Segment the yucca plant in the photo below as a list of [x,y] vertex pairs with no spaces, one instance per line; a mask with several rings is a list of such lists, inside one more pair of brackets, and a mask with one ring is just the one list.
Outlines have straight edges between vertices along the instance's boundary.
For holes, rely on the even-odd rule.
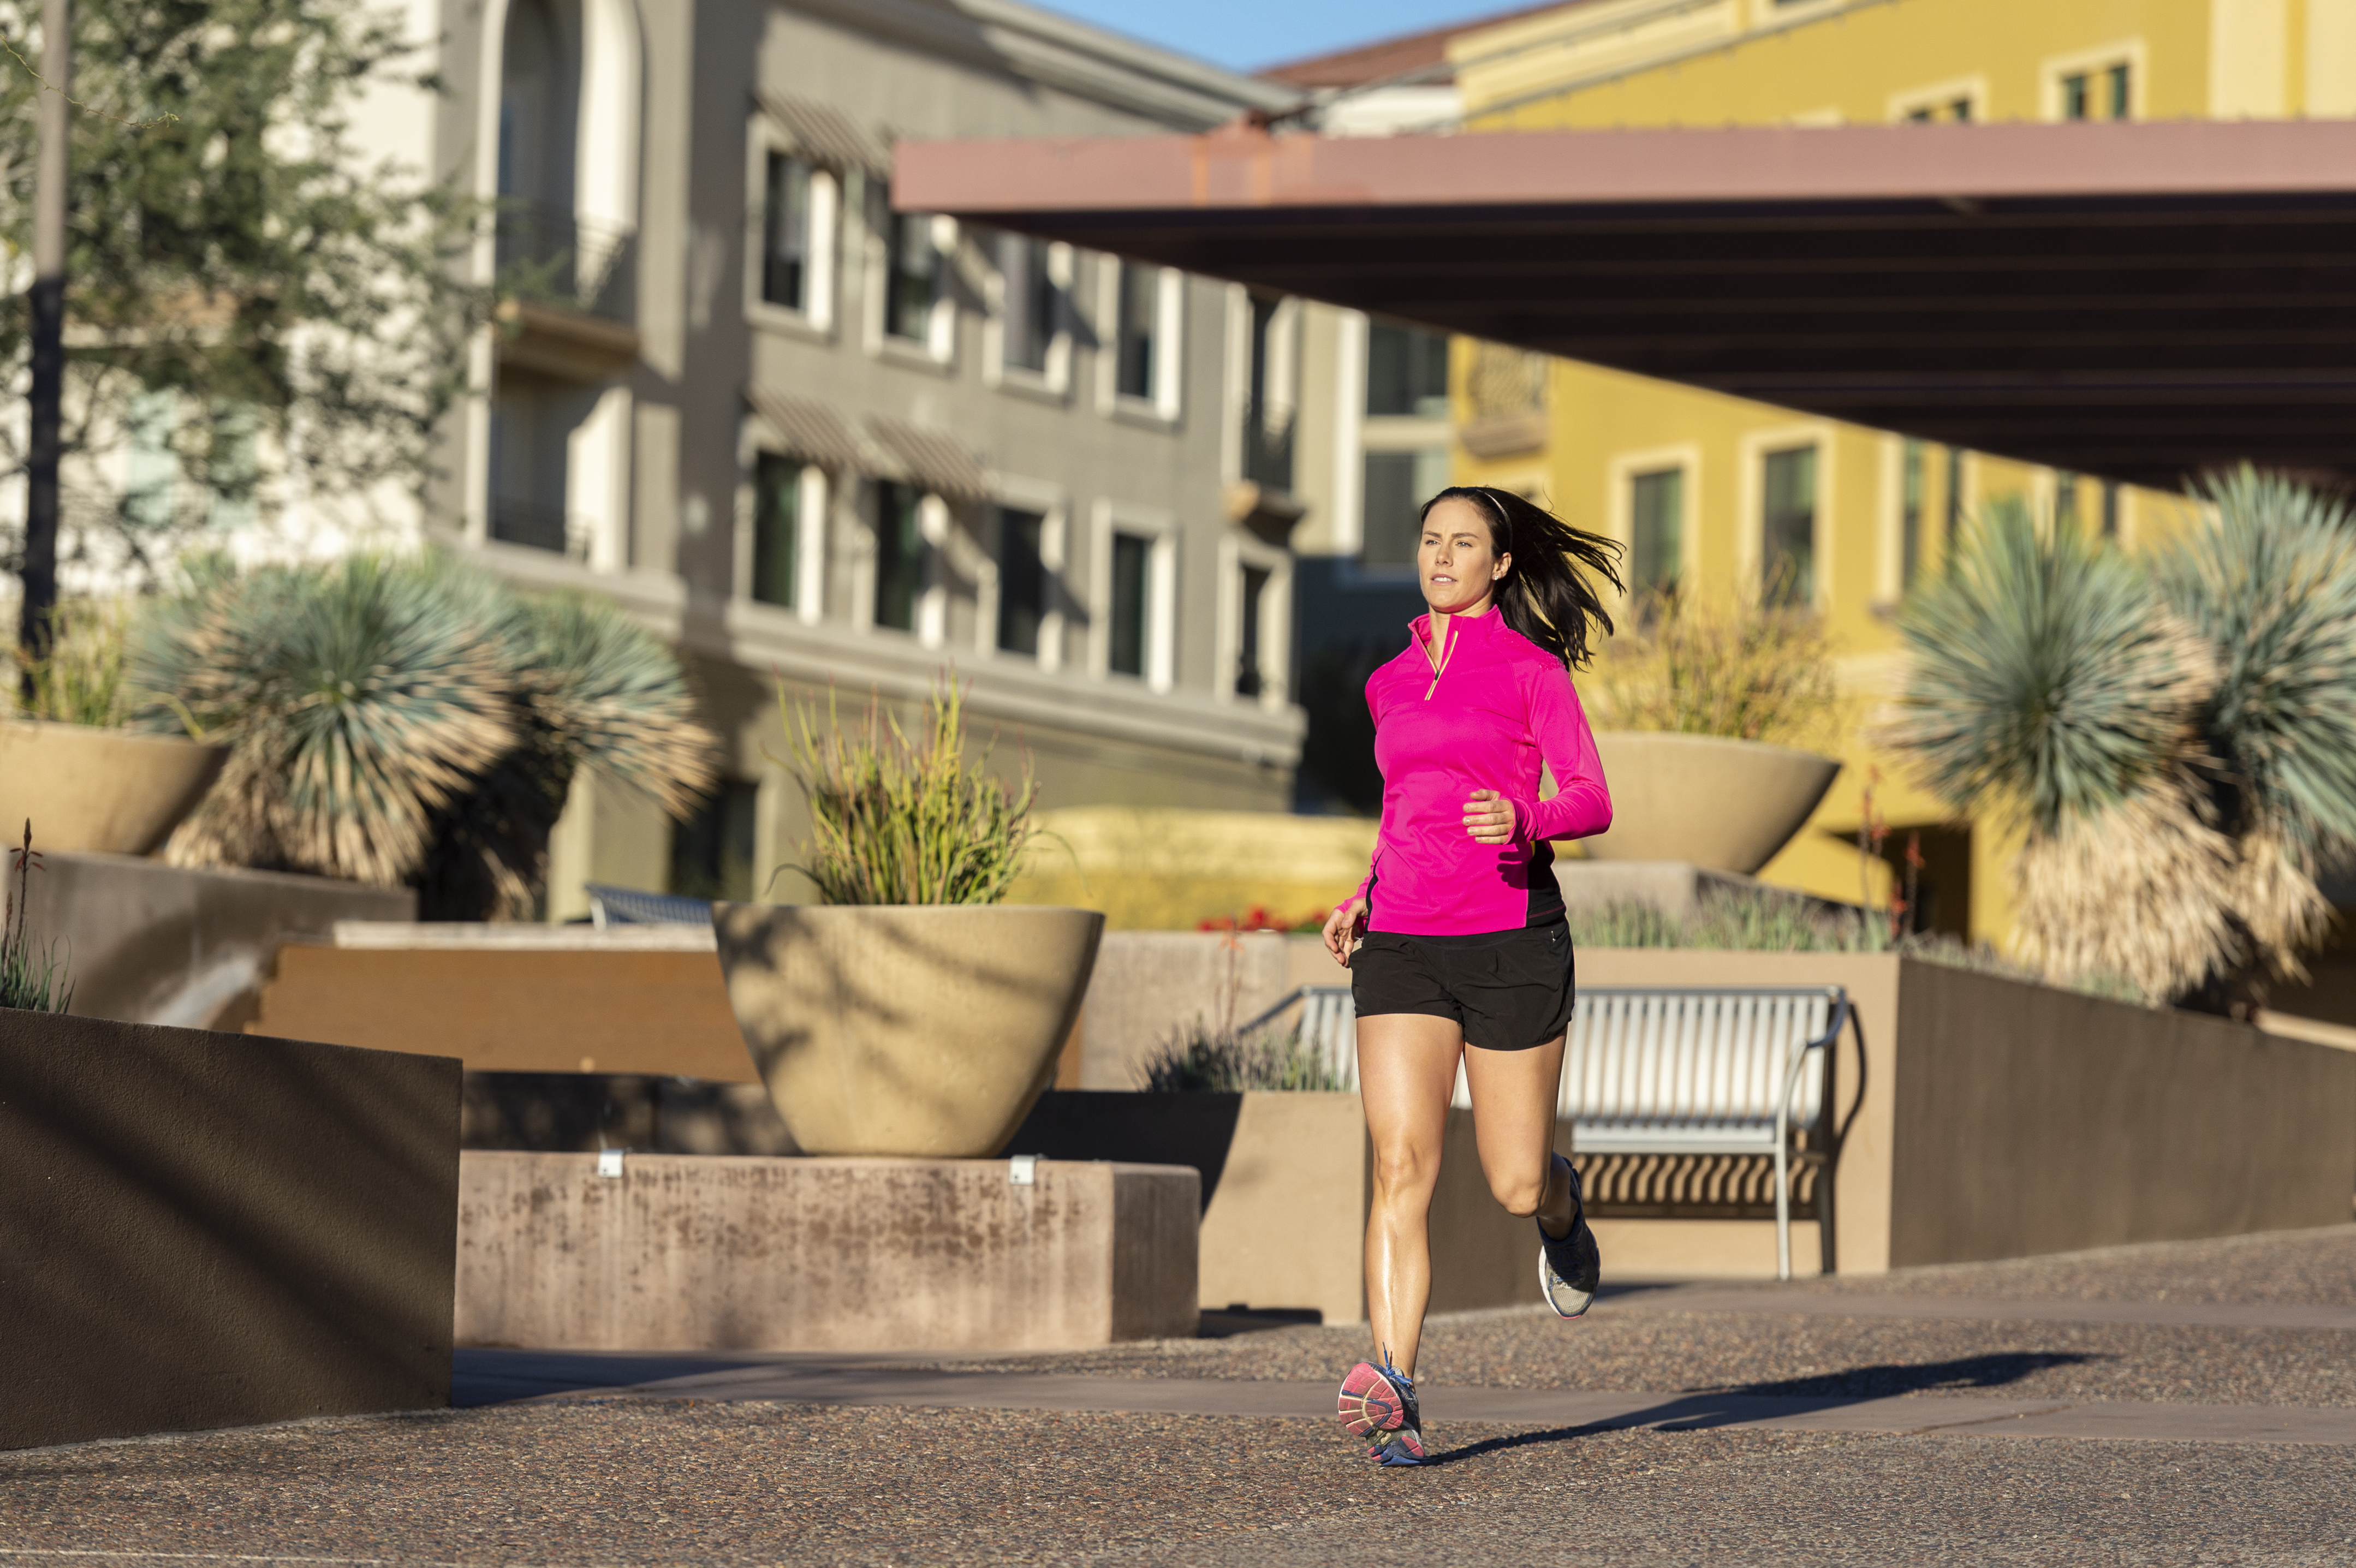
[[1639,630],[1618,638],[1599,666],[1601,718],[1614,728],[1695,734],[1792,745],[1818,743],[1831,727],[1838,708],[1828,636],[1820,619],[1804,610],[1701,600],[1683,594],[1652,596],[1641,609]]
[[2329,913],[2312,880],[2319,862],[2356,846],[2356,549],[2345,508],[2296,485],[2245,470],[2201,487],[2208,516],[2146,571],[2075,528],[2038,522],[2018,501],[2001,502],[1977,521],[1950,573],[1921,592],[1901,619],[1910,669],[1884,741],[1912,754],[1930,788],[1962,812],[2015,812],[2028,831],[2018,869],[2019,956],[2052,976],[2109,972],[2150,993],[2239,1008],[2254,999],[2268,975],[2298,974],[2297,950],[2320,936]]
[[2298,974],[2297,953],[2323,936],[2330,910],[2313,881],[2319,866],[2356,849],[2356,521],[2345,501],[2246,466],[2198,488],[2212,517],[2160,554],[2155,567],[2160,591],[2172,612],[2195,629],[2214,651],[2216,683],[2198,712],[2208,805],[2237,848],[2231,911],[2247,933],[2253,956],[2276,973]]
[[809,879],[827,904],[991,904],[1003,901],[1039,829],[1029,820],[1037,793],[1027,766],[1018,787],[988,771],[989,748],[974,760],[965,756],[964,689],[946,679],[928,695],[922,731],[914,739],[873,699],[861,726],[845,728],[831,693],[823,725],[813,709],[791,705],[781,685],[777,701],[792,755],[787,764],[808,798],[812,824],[803,862],[791,868]]
[[711,740],[691,718],[691,696],[675,656],[611,605],[519,595],[477,570],[435,555],[394,559],[360,555],[332,563],[273,566],[241,573],[218,559],[195,562],[181,588],[145,617],[134,656],[134,682],[150,696],[143,720],[159,729],[184,722],[232,748],[221,779],[166,848],[175,863],[288,869],[420,890],[420,915],[431,919],[516,918],[529,913],[544,882],[546,843],[578,768],[599,768],[644,789],[676,816],[713,779]]

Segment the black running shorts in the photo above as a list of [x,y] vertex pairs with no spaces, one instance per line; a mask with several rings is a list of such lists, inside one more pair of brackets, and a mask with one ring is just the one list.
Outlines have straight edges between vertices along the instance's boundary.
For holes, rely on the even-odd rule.
[[1514,1051],[1536,1048],[1565,1033],[1575,1002],[1574,960],[1566,923],[1558,923],[1481,935],[1429,937],[1369,932],[1351,956],[1352,985],[1357,1016],[1415,1014],[1445,1018],[1459,1023],[1467,1045],[1487,1050]]

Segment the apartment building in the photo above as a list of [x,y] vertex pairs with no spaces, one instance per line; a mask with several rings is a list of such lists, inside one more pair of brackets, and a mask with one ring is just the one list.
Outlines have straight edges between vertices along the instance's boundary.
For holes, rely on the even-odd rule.
[[[1763,874],[1834,898],[1883,897],[1893,868],[1855,848],[1869,804],[1894,856],[1913,839],[1925,856],[1923,910],[1940,929],[1999,940],[2008,928],[2013,841],[2001,823],[1956,822],[1863,741],[1864,724],[1896,667],[1895,613],[1912,585],[1937,568],[1965,519],[1989,497],[2012,493],[2136,549],[2189,516],[2182,499],[1590,366],[1460,340],[1451,357],[1451,474],[1540,496],[1575,524],[1622,540],[1634,589],[1711,596],[1777,596],[1815,608],[1835,634],[1850,708],[1842,778],[1812,823]],[[1369,101],[1445,81],[1456,103],[1408,130],[1449,123],[1472,133],[1524,129],[1879,123],[2346,115],[2356,112],[2356,3],[2346,0],[1581,0],[1449,32],[1440,65],[1416,59],[1355,91],[1345,85],[1316,88],[1326,121],[1343,126]],[[1302,531],[1304,547],[1350,556],[1343,528]],[[1380,556],[1377,524],[1355,539],[1361,571]]]
[[377,95],[364,122],[374,144],[501,199],[501,219],[473,261],[509,293],[474,367],[480,396],[449,434],[444,485],[420,527],[520,581],[613,596],[688,652],[730,776],[700,819],[676,830],[642,800],[584,778],[555,836],[549,917],[582,913],[584,881],[744,897],[793,853],[802,811],[775,695],[860,715],[873,694],[904,715],[938,680],[969,683],[969,711],[1002,770],[1035,772],[1043,803],[1284,807],[1302,734],[1290,664],[1298,306],[1164,269],[890,209],[891,148],[895,139],[1193,133],[1297,95],[1007,0],[707,0],[691,8],[639,0],[412,0],[417,34],[439,38],[445,96]]

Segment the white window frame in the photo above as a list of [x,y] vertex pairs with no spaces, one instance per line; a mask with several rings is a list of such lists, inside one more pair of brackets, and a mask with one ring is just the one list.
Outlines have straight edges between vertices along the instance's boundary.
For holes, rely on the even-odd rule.
[[1185,274],[1173,268],[1157,267],[1154,387],[1151,398],[1141,398],[1118,390],[1120,257],[1102,256],[1098,270],[1097,351],[1099,411],[1115,418],[1157,428],[1174,427],[1183,414]]
[[1044,371],[1006,362],[1005,300],[1008,283],[994,250],[988,255],[989,312],[983,325],[983,380],[990,386],[1060,403],[1067,400],[1071,384],[1072,327],[1072,296],[1076,270],[1073,248],[1065,242],[1046,242],[1047,273],[1058,294],[1057,316],[1049,341]]
[[2070,76],[2098,73],[2115,66],[2126,65],[2129,70],[2128,121],[2140,122],[2146,119],[2149,78],[2146,44],[2139,37],[2041,59],[2039,66],[2040,116],[2049,123],[2063,123],[2062,82]]
[[[831,340],[836,317],[837,261],[841,244],[841,184],[837,174],[819,164],[763,113],[748,119],[744,254],[744,315],[753,325]],[[767,301],[762,294],[767,157],[772,152],[799,158],[811,165],[810,254],[806,308],[799,311]]]
[[1335,554],[1355,560],[1363,553],[1365,527],[1364,464],[1369,362],[1370,320],[1364,312],[1340,312],[1335,332],[1334,371],[1334,446],[1329,530]]
[[[1027,511],[1042,516],[1041,559],[1047,580],[1046,604],[1042,612],[1036,663],[1039,669],[1051,674],[1062,668],[1066,620],[1063,608],[1066,596],[1064,575],[1067,556],[1069,505],[1066,491],[1052,482],[1003,474],[995,475],[990,506]],[[1029,661],[1021,654],[1000,648],[997,643],[1000,594],[998,519],[992,516],[990,544],[977,575],[977,650],[981,656],[1019,665]]]
[[1289,701],[1289,665],[1292,556],[1242,530],[1230,528],[1222,539],[1219,555],[1220,583],[1216,629],[1214,696],[1220,702],[1233,704],[1251,701],[1234,691],[1234,678],[1242,646],[1243,571],[1248,567],[1267,571],[1269,577],[1261,600],[1259,634],[1261,691],[1256,702],[1265,710],[1280,711]]
[[1175,684],[1180,528],[1176,517],[1161,509],[1101,500],[1097,503],[1091,523],[1088,674],[1098,681],[1136,678],[1110,672],[1112,540],[1116,532],[1151,539],[1143,686],[1158,695],[1171,691]]
[[1932,123],[1954,123],[1952,120],[1942,118],[1940,113],[1959,100],[1971,104],[1971,123],[1984,123],[1987,119],[1990,86],[1985,73],[1950,79],[1894,93],[1887,101],[1887,119],[1893,123],[1907,123],[1915,110],[1933,110]]
[[[1633,561],[1633,481],[1640,475],[1675,469],[1681,474],[1680,487],[1678,580],[1686,585],[1700,581],[1699,524],[1703,465],[1701,446],[1697,443],[1687,443],[1616,453],[1607,463],[1604,514],[1608,537],[1620,544]],[[1633,601],[1636,587],[1631,579],[1629,600]]]
[[1830,422],[1813,421],[1756,430],[1741,435],[1738,443],[1740,471],[1737,580],[1745,594],[1757,594],[1762,590],[1763,546],[1764,461],[1770,453],[1812,444],[1816,448],[1815,502],[1812,535],[1812,607],[1821,611],[1828,606],[1835,571],[1837,473],[1839,453],[1837,431]]
[[869,224],[867,240],[865,335],[871,356],[912,367],[947,372],[954,369],[958,312],[951,274],[958,261],[961,245],[957,219],[939,214],[930,215],[930,236],[936,259],[935,289],[924,342],[887,333],[884,327],[890,277],[890,209],[885,206],[876,214],[881,220]]
[[[732,600],[746,607],[750,613],[789,615],[803,625],[815,625],[822,619],[826,560],[827,518],[836,488],[830,475],[816,462],[798,456],[765,437],[761,421],[748,418],[741,422],[734,517]],[[756,505],[757,460],[764,454],[778,455],[801,464],[798,494],[795,603],[781,606],[754,598],[750,592],[755,556],[754,527]]]

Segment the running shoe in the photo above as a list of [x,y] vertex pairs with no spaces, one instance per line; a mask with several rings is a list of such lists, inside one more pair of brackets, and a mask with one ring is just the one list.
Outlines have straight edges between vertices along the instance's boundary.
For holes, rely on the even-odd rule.
[[1380,1441],[1369,1450],[1370,1456],[1380,1466],[1386,1467],[1405,1467],[1420,1466],[1425,1461],[1426,1452],[1419,1428],[1411,1424],[1383,1435]]
[[1338,1401],[1338,1414],[1347,1431],[1361,1435],[1416,1427],[1419,1421],[1413,1379],[1386,1363],[1380,1366],[1361,1361],[1344,1378]]
[[1541,1246],[1539,1274],[1543,1296],[1559,1317],[1575,1318],[1587,1312],[1600,1286],[1600,1250],[1585,1215],[1580,1179],[1575,1166],[1558,1154],[1553,1157],[1569,1169],[1575,1211],[1572,1227],[1563,1238],[1549,1237],[1540,1223]]

